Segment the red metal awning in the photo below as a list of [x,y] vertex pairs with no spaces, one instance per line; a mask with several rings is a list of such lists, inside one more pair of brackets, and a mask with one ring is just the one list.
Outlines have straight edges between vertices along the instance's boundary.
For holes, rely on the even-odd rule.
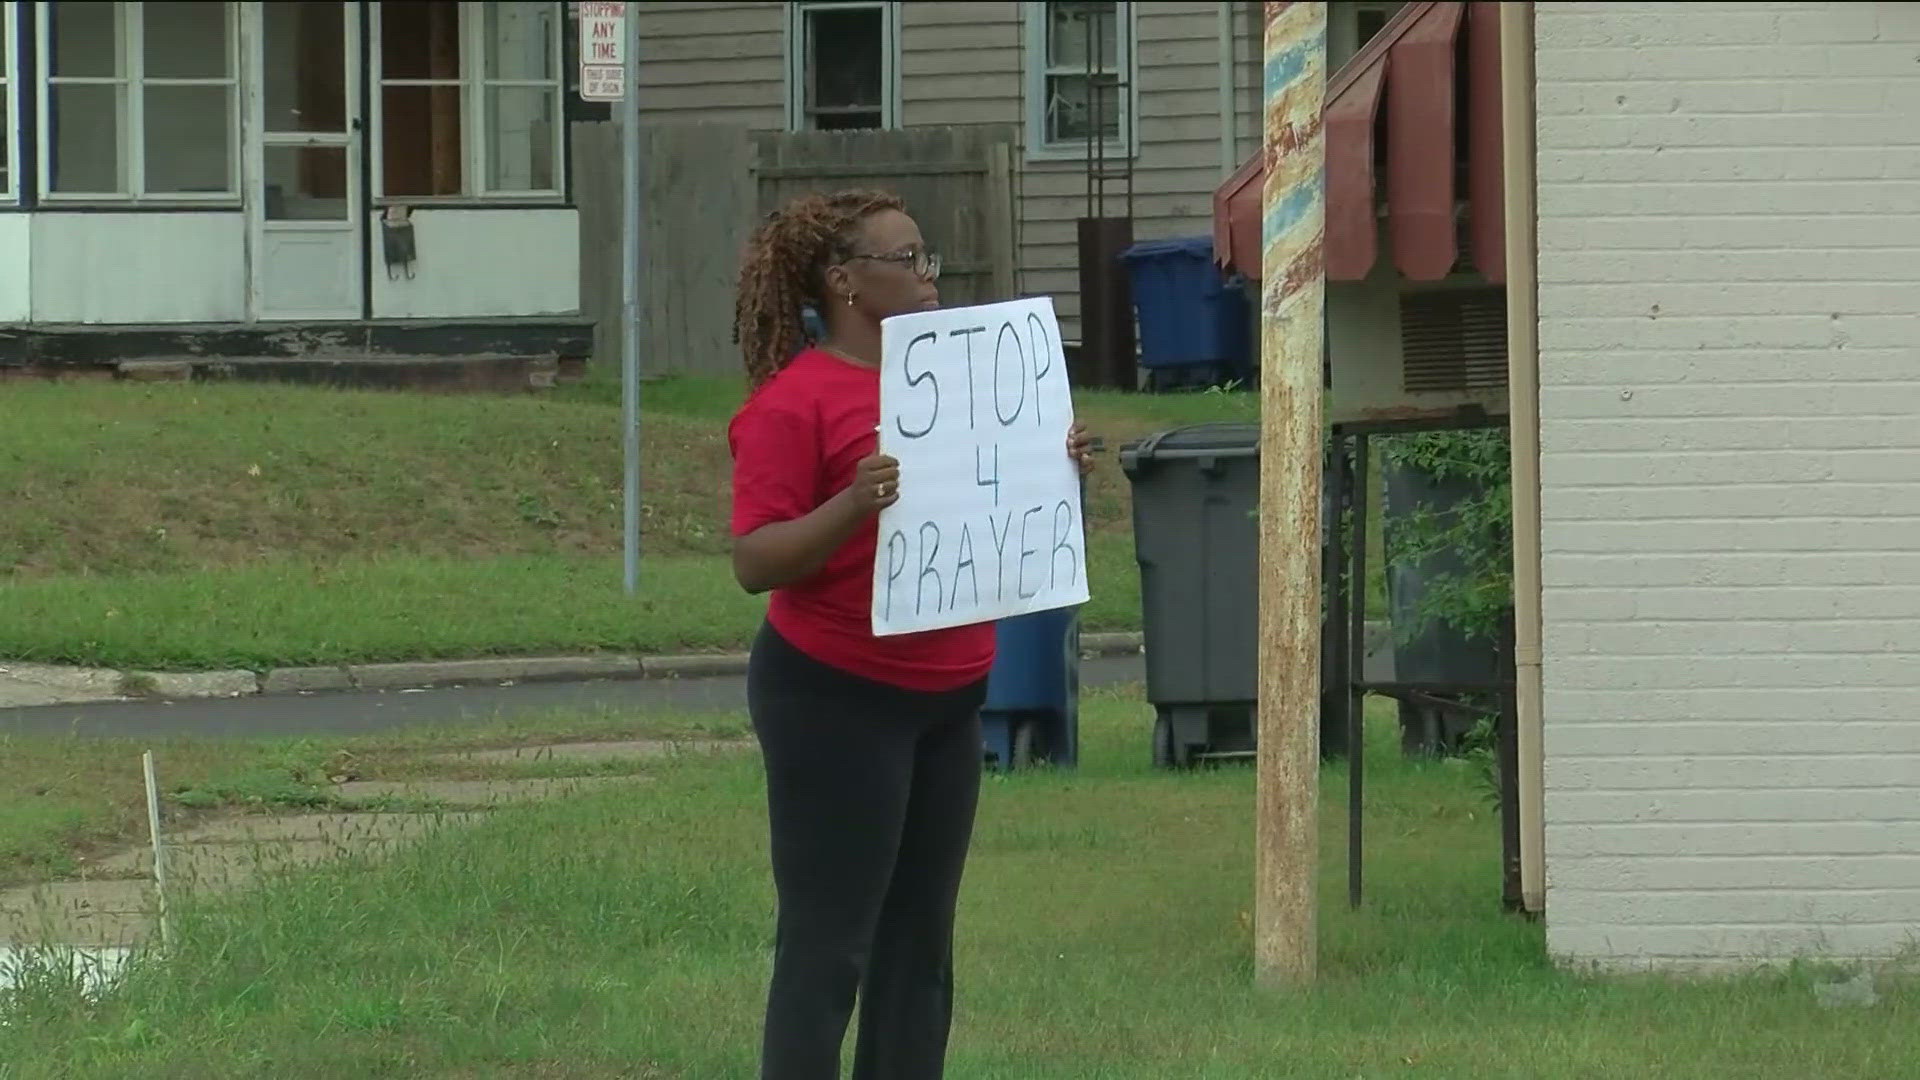
[[[1456,59],[1463,22],[1467,28],[1467,188],[1472,263],[1492,282],[1504,281],[1504,250],[1498,4],[1493,2],[1409,2],[1328,83],[1325,105],[1326,276],[1331,280],[1364,280],[1377,260],[1375,134],[1385,98],[1386,229],[1396,268],[1410,280],[1437,280],[1451,272],[1459,260],[1456,218]],[[1260,275],[1262,189],[1266,172],[1263,148],[1221,185],[1214,195],[1214,248],[1219,263],[1254,278]]]

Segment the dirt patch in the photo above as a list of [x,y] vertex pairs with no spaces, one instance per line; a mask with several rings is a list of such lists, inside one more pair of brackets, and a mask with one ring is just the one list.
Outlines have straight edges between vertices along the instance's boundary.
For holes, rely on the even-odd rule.
[[338,785],[334,793],[343,802],[351,805],[391,801],[433,803],[456,807],[483,808],[563,797],[614,783],[634,783],[646,778],[629,776],[575,777],[505,780],[439,780],[353,781]]
[[[21,482],[0,525],[0,567],[18,573],[169,571],[247,565],[271,557],[327,563],[345,557],[403,553],[469,558],[513,555],[596,554],[619,549],[621,444],[613,410],[535,397],[433,397],[292,387],[110,384],[22,388],[28,398],[8,424]],[[642,428],[646,468],[644,528],[650,553],[709,553],[724,547],[720,476],[726,475],[723,431],[709,422],[650,414]]]
[[464,751],[433,755],[429,760],[459,765],[510,764],[530,764],[546,762],[565,762],[589,764],[634,760],[639,761],[667,758],[680,753],[714,752],[746,749],[752,744],[739,740],[676,741],[672,740],[633,740],[609,742],[586,742]]
[[[622,458],[616,398],[454,397],[246,385],[113,384],[22,387],[8,428],[19,482],[0,526],[0,568],[19,574],[165,572],[250,565],[271,558],[314,562],[317,583],[333,561],[402,553],[459,558],[604,554],[619,549]],[[642,426],[645,549],[653,555],[708,555],[725,552],[729,459],[724,430],[743,388],[726,380],[693,380],[655,389]],[[1256,416],[1249,395],[1130,395],[1083,393],[1077,409],[1108,450],[1089,488],[1089,519],[1097,530],[1126,526],[1127,484],[1111,455],[1129,438],[1187,422]]]

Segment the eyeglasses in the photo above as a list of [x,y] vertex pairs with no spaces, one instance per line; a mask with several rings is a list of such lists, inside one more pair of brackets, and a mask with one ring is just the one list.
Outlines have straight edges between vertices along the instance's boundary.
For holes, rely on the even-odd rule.
[[856,260],[880,261],[894,263],[908,268],[916,275],[930,281],[938,280],[941,270],[941,256],[937,254],[917,250],[886,255],[858,254],[851,256],[849,261]]

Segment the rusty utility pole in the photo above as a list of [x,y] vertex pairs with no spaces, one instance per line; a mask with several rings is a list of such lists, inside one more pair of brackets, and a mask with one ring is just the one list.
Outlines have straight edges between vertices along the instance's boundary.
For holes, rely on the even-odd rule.
[[1264,157],[1261,312],[1261,415],[1259,512],[1259,681],[1255,931],[1256,972],[1261,983],[1302,986],[1315,978],[1317,943],[1318,710],[1320,706],[1321,498],[1323,448],[1324,164],[1322,125],[1325,74],[1326,3],[1268,0],[1264,9]]

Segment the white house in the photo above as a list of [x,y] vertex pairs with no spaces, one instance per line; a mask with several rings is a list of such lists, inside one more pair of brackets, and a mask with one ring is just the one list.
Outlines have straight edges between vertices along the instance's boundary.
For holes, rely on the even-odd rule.
[[8,119],[0,148],[0,365],[52,365],[144,356],[234,357],[462,353],[554,355],[580,350],[578,226],[567,173],[567,66],[571,30],[560,2],[383,2],[6,2],[0,5],[0,114]]
[[1548,944],[1555,958],[1614,966],[1738,966],[1797,957],[1886,958],[1920,943],[1920,5],[1891,2],[1545,3],[1535,4],[1545,836]]

